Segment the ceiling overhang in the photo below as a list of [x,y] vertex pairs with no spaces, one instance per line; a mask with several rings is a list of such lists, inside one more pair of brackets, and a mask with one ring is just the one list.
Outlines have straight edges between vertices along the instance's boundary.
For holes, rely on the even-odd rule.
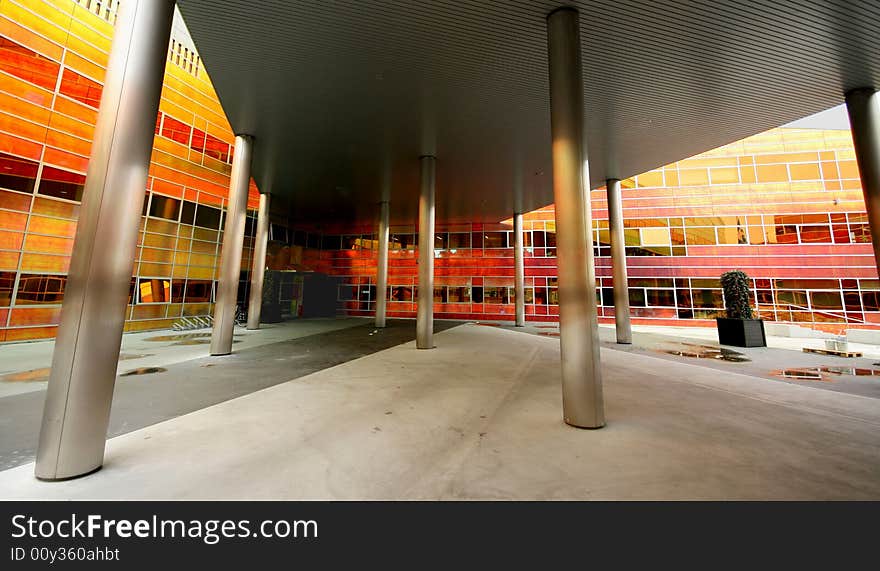
[[[418,156],[437,155],[437,215],[439,220],[502,220],[515,210],[530,210],[552,202],[546,27],[545,15],[562,4],[544,1],[434,0],[427,2],[379,0],[296,1],[282,0],[177,0],[234,131],[256,137],[252,172],[261,191],[286,196],[294,221],[370,221],[376,216],[378,202],[389,197],[395,222],[414,220],[418,193]],[[591,186],[602,186],[606,178],[625,178],[783,124],[839,104],[848,89],[880,85],[880,5],[873,2],[815,0],[698,0],[658,2],[654,0],[600,0],[568,3],[579,8]]]

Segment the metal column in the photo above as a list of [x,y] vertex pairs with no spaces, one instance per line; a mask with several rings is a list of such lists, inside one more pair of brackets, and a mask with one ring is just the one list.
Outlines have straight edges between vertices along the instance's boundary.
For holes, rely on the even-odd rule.
[[248,196],[253,138],[247,135],[237,135],[235,141],[235,151],[233,161],[220,261],[218,288],[214,312],[214,319],[210,350],[211,355],[226,355],[231,353],[237,301],[237,293],[241,270],[241,262]]
[[389,236],[389,201],[383,201],[380,205],[380,210],[378,234],[379,246],[377,264],[377,274],[375,324],[376,328],[384,328],[386,325],[386,306],[387,294],[388,260]]
[[420,161],[420,185],[419,218],[418,298],[417,317],[417,349],[433,349],[433,286],[435,207],[435,182],[436,160],[435,156],[421,156]]
[[260,323],[264,277],[266,266],[266,253],[268,237],[270,200],[269,194],[261,193],[260,198],[252,263],[247,328],[249,330],[256,330],[260,328]]
[[620,179],[608,179],[606,183],[613,278],[613,298],[615,313],[616,337],[618,344],[632,344],[632,338],[628,292],[628,283],[626,263],[625,242],[621,197],[621,190]]
[[874,88],[864,88],[850,91],[846,95],[846,103],[851,125],[851,129],[872,239],[876,265],[880,274],[880,94]]
[[521,327],[525,325],[525,293],[524,260],[523,225],[523,215],[520,213],[515,213],[513,218],[514,220],[514,239],[515,283],[515,325]]
[[42,480],[59,480],[84,475],[102,467],[104,450],[143,203],[175,2],[168,0],[128,0],[122,4],[116,23],[90,158],[52,362],[37,453],[35,475]]
[[585,182],[589,180],[583,120],[583,93],[578,15],[576,9],[565,7],[552,12],[547,16],[550,87],[552,152],[556,225],[563,401],[563,415],[566,423],[582,428],[599,428],[605,425],[600,366],[591,219],[588,189]]

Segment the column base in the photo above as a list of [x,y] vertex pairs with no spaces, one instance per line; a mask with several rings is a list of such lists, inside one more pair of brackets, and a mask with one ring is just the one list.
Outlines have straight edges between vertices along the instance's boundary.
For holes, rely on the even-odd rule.
[[35,473],[35,477],[38,481],[47,482],[62,482],[66,481],[73,480],[91,475],[101,470],[104,465],[100,465],[95,468],[86,472],[76,475],[53,478],[49,478],[38,476]]
[[224,356],[231,355],[232,353],[232,351],[228,351],[230,352],[217,352],[219,353],[212,352],[211,351],[210,356]]
[[605,427],[606,425],[605,423],[595,426],[587,426],[576,424],[571,422],[567,419],[563,419],[565,423],[570,426],[576,428],[588,430],[597,430]]

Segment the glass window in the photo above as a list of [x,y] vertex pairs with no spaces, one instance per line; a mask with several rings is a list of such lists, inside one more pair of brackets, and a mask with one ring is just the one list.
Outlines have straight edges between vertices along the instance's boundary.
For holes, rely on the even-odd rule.
[[658,245],[663,246],[670,245],[671,243],[670,233],[668,228],[643,228],[639,231],[641,232],[641,245]]
[[4,37],[0,37],[0,69],[19,78],[49,90],[54,91],[60,66],[59,64],[23,46]]
[[466,303],[470,301],[470,288],[466,287],[449,287],[448,290],[447,299],[449,303]]
[[483,288],[480,286],[475,286],[471,288],[472,294],[472,299],[474,303],[483,303],[484,298],[483,295]]
[[470,242],[471,237],[470,233],[449,233],[448,236],[449,241],[448,246],[451,249],[467,249],[471,247]]
[[176,221],[180,211],[180,205],[181,201],[176,199],[164,196],[153,194],[150,206],[149,215],[155,217]]
[[60,89],[60,93],[96,109],[99,109],[102,90],[102,85],[65,67],[62,77]]
[[842,310],[843,308],[840,291],[829,292],[814,291],[808,293],[810,294],[811,306],[814,310]]
[[507,248],[507,232],[483,232],[483,247],[487,249],[492,248]]
[[340,236],[338,235],[323,235],[321,239],[321,250],[340,250],[341,248],[340,243],[341,245]]
[[675,299],[674,290],[670,289],[646,289],[647,305],[654,307],[675,307]]
[[694,308],[715,308],[724,309],[723,295],[721,290],[707,289],[692,289],[692,303]]
[[391,286],[391,301],[413,301],[413,288],[406,286]]
[[506,287],[483,287],[483,302],[489,304],[505,304],[509,303],[508,293]]
[[161,279],[141,278],[138,283],[139,299],[139,303],[163,303],[171,301],[171,281],[166,279]]
[[862,303],[865,311],[874,311],[872,312],[880,311],[880,291],[862,291],[861,294]]
[[18,158],[4,153],[0,153],[0,187],[21,192],[32,193],[35,185],[38,168],[38,163],[36,162]]
[[0,307],[6,307],[10,305],[11,301],[15,278],[15,272],[0,272]]
[[801,243],[832,243],[830,227],[826,225],[815,225],[807,226],[800,226],[800,239]]
[[192,141],[189,146],[194,150],[202,153],[215,159],[225,162],[229,162],[230,158],[230,145],[227,143],[199,129],[193,129],[192,134]]
[[184,302],[191,303],[207,303],[213,301],[213,281],[209,280],[187,280],[184,293]]
[[179,143],[186,145],[190,145],[190,137],[192,128],[188,125],[166,114],[164,120],[162,131],[162,136],[173,140]]
[[389,250],[410,250],[415,249],[415,236],[412,234],[391,234],[389,241]]
[[848,291],[843,293],[844,303],[846,311],[855,311],[857,312],[862,311],[860,294],[857,292],[852,291]]
[[216,230],[220,228],[221,211],[219,209],[203,205],[198,205],[195,217],[195,225]]
[[182,206],[181,223],[191,225],[194,223],[195,216],[196,204],[192,202],[188,201],[183,201]]
[[66,283],[66,276],[60,275],[21,274],[15,301],[16,305],[49,304],[59,304],[63,302],[64,290]]
[[39,194],[75,201],[81,201],[86,176],[75,173],[44,165],[38,189]]
[[631,307],[645,307],[646,303],[645,290],[641,288],[629,288],[628,291],[629,302]]

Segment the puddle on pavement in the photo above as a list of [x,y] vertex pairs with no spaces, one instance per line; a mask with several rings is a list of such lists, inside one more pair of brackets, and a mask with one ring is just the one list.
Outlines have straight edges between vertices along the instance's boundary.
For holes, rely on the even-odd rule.
[[161,367],[142,367],[127,372],[118,376],[131,376],[152,374],[166,372],[168,369]]
[[874,369],[858,367],[826,366],[817,366],[815,367],[791,368],[772,372],[773,375],[786,379],[797,380],[805,380],[831,382],[831,376],[839,376],[843,375],[852,376],[880,376],[880,369]]
[[135,354],[121,353],[119,357],[119,361],[150,357],[154,355],[150,354]]
[[44,382],[49,380],[50,368],[46,368],[41,368],[25,371],[10,373],[0,376],[0,381],[5,382]]
[[674,348],[663,350],[661,351],[671,355],[695,358],[720,360],[730,362],[748,362],[752,361],[742,353],[729,349],[716,346],[687,343],[681,343],[673,346]]
[[[205,332],[168,335],[163,335],[146,338],[145,341],[162,342],[173,342],[172,345],[202,345],[210,343],[211,331]],[[233,343],[237,343],[241,341],[240,335],[233,337]]]
[[211,336],[211,332],[204,332],[200,333],[189,333],[185,334],[163,335],[146,338],[145,341],[162,342],[179,341],[199,339],[210,338]]

